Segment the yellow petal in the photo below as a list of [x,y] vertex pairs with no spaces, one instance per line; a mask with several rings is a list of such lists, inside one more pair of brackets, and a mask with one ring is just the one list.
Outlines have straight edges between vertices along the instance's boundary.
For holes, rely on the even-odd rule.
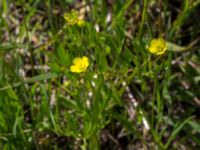
[[73,61],[74,64],[78,64],[81,63],[81,58],[80,57],[76,57]]
[[160,38],[159,39],[155,39],[151,40],[149,50],[148,48],[149,52],[150,52],[154,54],[159,55],[163,54],[167,49],[167,45],[164,39]]
[[82,73],[80,72],[85,72],[86,71],[88,66],[89,66],[89,61],[87,57],[85,56],[81,57],[83,58],[78,57],[73,60],[73,64],[70,68],[71,72]]
[[89,65],[89,61],[87,57],[85,56],[82,57],[82,62],[84,65],[85,67],[86,65],[86,69]]
[[81,71],[76,65],[72,65],[70,68],[70,71],[73,72],[80,73]]

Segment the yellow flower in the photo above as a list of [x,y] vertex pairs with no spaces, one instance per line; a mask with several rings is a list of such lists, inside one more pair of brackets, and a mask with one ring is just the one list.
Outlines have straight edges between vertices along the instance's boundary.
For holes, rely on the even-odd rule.
[[70,13],[66,13],[64,14],[64,18],[66,21],[68,25],[73,25],[77,24],[79,26],[83,26],[85,22],[83,21],[85,20],[79,19],[79,14],[77,10],[72,9]]
[[83,27],[85,25],[85,21],[83,20],[78,20],[77,24],[78,26]]
[[73,66],[72,64],[70,68],[71,72],[82,73],[80,72],[85,72],[87,68],[89,65],[89,61],[87,57],[85,56],[81,57],[83,58],[79,57],[75,58],[73,61]]
[[156,55],[160,55],[164,53],[167,49],[167,45],[164,39],[160,38],[156,39],[152,39],[150,43],[149,49],[148,49],[150,53],[152,53]]

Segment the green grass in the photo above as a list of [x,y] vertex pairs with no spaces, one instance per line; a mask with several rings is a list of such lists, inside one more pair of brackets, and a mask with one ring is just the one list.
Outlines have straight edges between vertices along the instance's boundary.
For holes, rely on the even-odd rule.
[[[43,150],[50,149],[54,150],[69,149],[95,150],[104,149],[150,149],[167,150],[200,149],[200,122],[199,118],[200,96],[200,46],[199,31],[200,25],[199,20],[200,0],[179,0],[175,1],[147,0],[141,1],[127,0],[105,1],[96,0],[92,1],[86,0],[81,1],[65,0],[50,0],[46,1],[38,0],[0,0],[0,135],[0,149],[5,150]],[[159,56],[149,53],[148,47],[151,40],[160,37],[166,40],[168,49],[164,54]],[[74,73],[69,70],[75,57],[87,56],[89,60],[89,66],[84,73]],[[64,13],[70,13],[72,9],[78,10],[85,23],[83,26],[68,24],[64,18]]]

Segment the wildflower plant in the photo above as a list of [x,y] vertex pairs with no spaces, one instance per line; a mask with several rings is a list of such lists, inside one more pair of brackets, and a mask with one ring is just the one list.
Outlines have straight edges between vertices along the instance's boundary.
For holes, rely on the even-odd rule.
[[[195,45],[197,35],[194,30],[199,31],[199,22],[185,24],[191,26],[185,34],[182,27],[187,21],[187,17],[192,12],[198,19],[197,1],[184,0],[183,6],[179,8],[171,2],[157,5],[156,1],[143,1],[142,5],[132,0],[120,1],[77,1],[65,0],[42,2],[44,1],[26,2],[24,0],[8,1],[3,0],[0,6],[0,43],[0,67],[0,149],[6,150],[19,149],[80,149],[84,150],[89,149],[93,150],[108,149],[130,149],[139,145],[144,149],[148,148],[161,150],[185,148],[186,149],[200,149],[200,145],[198,139],[200,130],[198,118],[199,79],[200,73],[199,65],[200,55],[198,49]],[[192,43],[187,46],[179,46],[184,44],[186,33]],[[171,16],[173,10],[179,10],[176,18]],[[162,12],[155,15],[154,8]],[[159,35],[166,38],[151,38]],[[171,9],[172,5],[177,9]],[[45,5],[47,10],[43,9]]]

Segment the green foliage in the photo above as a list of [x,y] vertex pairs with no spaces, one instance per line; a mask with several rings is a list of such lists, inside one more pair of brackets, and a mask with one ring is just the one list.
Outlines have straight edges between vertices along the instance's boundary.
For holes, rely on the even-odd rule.
[[[46,1],[2,0],[0,4],[0,135],[0,149],[5,150],[35,149],[39,150],[48,149],[89,149],[93,150],[106,149],[131,149],[132,146],[140,146],[146,149],[178,149],[182,146],[186,149],[200,149],[200,144],[199,140],[200,136],[199,116],[200,94],[199,84],[200,80],[200,56],[198,44],[199,40],[198,36],[200,24],[197,19],[191,20],[190,16],[198,17],[200,1],[186,0],[175,3],[167,1],[163,2],[156,0],[149,1],[145,0],[140,2],[131,0],[101,1],[95,0],[91,2],[87,0],[80,1],[64,0],[56,1],[50,0]],[[164,54],[159,56],[149,53],[150,41],[154,38],[165,38],[168,49]],[[80,73],[74,73],[70,69],[76,58],[80,58],[84,56],[89,59],[89,65],[86,70]],[[127,145],[122,142],[125,138]],[[83,68],[84,63],[78,65]]]

